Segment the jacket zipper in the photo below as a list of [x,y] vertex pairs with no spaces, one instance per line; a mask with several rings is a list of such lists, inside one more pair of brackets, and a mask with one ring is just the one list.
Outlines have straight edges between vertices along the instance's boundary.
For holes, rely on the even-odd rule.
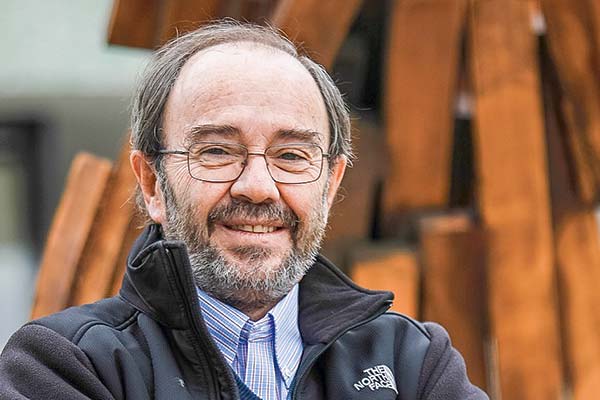
[[[193,313],[193,306],[190,304],[188,296],[183,296],[186,313],[189,321],[192,321],[193,332],[196,336],[197,340],[207,348],[214,345],[208,340],[204,340],[204,338],[208,337],[208,332],[203,333],[199,320],[198,321],[199,316]],[[179,287],[180,293],[185,294],[189,290],[186,290],[185,285],[176,266],[174,256],[169,248],[164,247],[165,252],[167,255],[175,276],[177,284]],[[211,393],[211,398],[219,399],[222,398],[218,389],[219,385],[216,377],[212,370],[205,365],[202,365],[206,375],[210,377],[212,381],[213,393]],[[232,387],[236,387],[235,381],[231,373],[227,373],[227,379]],[[237,391],[233,391],[234,396],[234,400],[240,400]],[[224,370],[229,372],[227,367]],[[196,353],[200,350],[196,349]]]
[[[391,307],[392,302],[388,301],[386,305],[367,319],[360,321],[340,332],[335,336],[323,347],[308,360],[306,361],[305,366],[299,373],[297,383],[293,386],[291,400],[297,400],[297,388],[301,386],[308,375],[308,372],[319,357],[342,336],[351,330],[370,322],[384,313]],[[184,303],[188,319],[192,321],[192,328],[199,338],[203,338],[207,335],[202,333],[199,326],[198,317],[193,314],[191,305],[187,296],[184,296]],[[177,283],[181,293],[186,293],[185,286],[177,269],[173,254],[168,247],[164,247],[165,252],[177,278]],[[203,365],[203,370],[208,371],[208,375],[212,378],[212,382],[214,390],[214,394],[217,399],[221,397],[217,389],[218,386],[217,379],[210,369]],[[233,383],[232,387],[237,386],[231,372],[226,374],[229,381],[230,385]],[[234,390],[234,399],[239,400],[239,394]],[[212,346],[212,343],[203,343],[207,347]],[[204,342],[208,342],[201,339]]]
[[385,313],[391,306],[391,300],[385,306],[368,318],[357,323],[340,332],[335,336],[308,360],[304,363],[305,367],[299,372],[297,383],[293,386],[291,400],[297,400],[297,389],[302,386],[310,370],[318,358],[343,335],[350,331],[370,322]]

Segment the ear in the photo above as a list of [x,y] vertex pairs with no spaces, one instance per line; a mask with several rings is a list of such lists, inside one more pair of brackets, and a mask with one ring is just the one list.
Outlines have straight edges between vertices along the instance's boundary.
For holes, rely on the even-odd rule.
[[331,171],[328,171],[329,175],[329,184],[327,196],[327,201],[328,209],[330,209],[333,203],[335,196],[343,178],[346,168],[347,164],[347,160],[345,156],[338,156],[334,161]]
[[154,169],[144,155],[140,150],[133,150],[130,156],[130,163],[137,180],[140,189],[142,193],[147,212],[151,219],[156,223],[163,224],[166,220],[166,214],[163,195]]

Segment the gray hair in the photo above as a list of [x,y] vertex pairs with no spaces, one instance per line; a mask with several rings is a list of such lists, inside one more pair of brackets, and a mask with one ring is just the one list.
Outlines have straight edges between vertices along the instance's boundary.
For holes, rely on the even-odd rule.
[[345,156],[350,163],[353,157],[351,143],[351,127],[348,109],[339,90],[323,67],[311,60],[308,56],[300,54],[297,47],[273,28],[229,20],[222,20],[213,22],[198,29],[176,38],[157,51],[147,67],[140,81],[132,103],[131,124],[131,142],[133,149],[140,150],[154,161],[160,170],[160,162],[156,163],[157,153],[162,144],[161,129],[165,104],[172,88],[184,64],[195,54],[205,49],[222,44],[248,42],[256,43],[283,51],[298,60],[308,71],[316,82],[324,101],[328,115],[330,138],[329,152],[333,161],[340,156]]

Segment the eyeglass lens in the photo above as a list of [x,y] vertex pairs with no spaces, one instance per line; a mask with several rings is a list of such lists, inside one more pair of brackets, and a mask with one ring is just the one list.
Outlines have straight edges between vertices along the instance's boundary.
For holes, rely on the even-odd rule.
[[212,182],[225,182],[237,179],[241,174],[245,166],[249,155],[257,155],[265,158],[269,173],[274,180],[281,183],[305,183],[317,180],[321,174],[323,153],[319,146],[312,144],[288,144],[272,146],[266,149],[264,153],[249,153],[246,147],[238,144],[203,142],[198,142],[189,147],[188,163],[191,176],[200,180]]

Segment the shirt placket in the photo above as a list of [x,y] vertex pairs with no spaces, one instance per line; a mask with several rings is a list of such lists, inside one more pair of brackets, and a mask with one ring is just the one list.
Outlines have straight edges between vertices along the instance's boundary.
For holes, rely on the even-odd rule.
[[239,357],[246,360],[242,363],[244,368],[239,370],[239,375],[244,381],[247,386],[259,397],[264,400],[275,400],[280,398],[280,389],[278,383],[276,368],[276,362],[274,358],[274,336],[272,327],[272,323],[269,318],[255,323],[248,321],[242,330],[240,336]]

